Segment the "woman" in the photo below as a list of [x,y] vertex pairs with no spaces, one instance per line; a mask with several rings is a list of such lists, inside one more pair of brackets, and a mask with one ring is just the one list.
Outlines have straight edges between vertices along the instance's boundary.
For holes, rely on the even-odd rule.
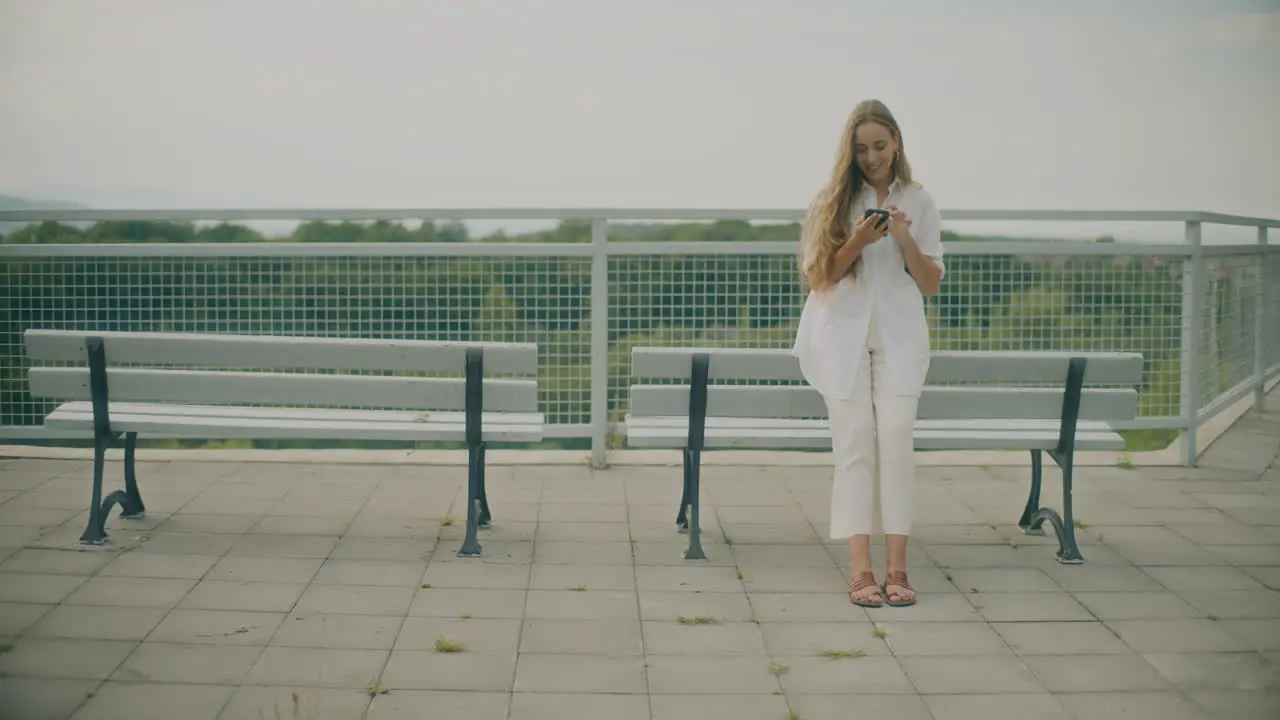
[[[916,597],[906,574],[907,541],[911,526],[914,478],[913,435],[918,399],[929,367],[930,347],[923,297],[937,293],[944,271],[939,212],[932,198],[913,180],[899,126],[887,107],[877,99],[858,103],[845,125],[830,181],[814,201],[804,222],[799,260],[804,284],[809,288],[793,349],[806,381],[823,395],[828,411],[834,461],[829,534],[832,539],[848,538],[851,561],[850,601],[865,607],[913,605]],[[878,585],[871,567],[870,540],[877,513],[886,539],[886,579]],[[871,208],[887,211],[886,215],[865,215]]]

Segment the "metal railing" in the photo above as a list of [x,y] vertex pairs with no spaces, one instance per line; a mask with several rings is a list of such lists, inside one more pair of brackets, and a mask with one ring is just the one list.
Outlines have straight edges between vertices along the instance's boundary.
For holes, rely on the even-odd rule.
[[[0,223],[363,221],[543,220],[565,222],[558,229],[514,238],[464,242],[60,242],[0,246],[0,439],[55,439],[38,425],[51,406],[26,395],[22,333],[29,327],[116,330],[155,330],[537,342],[540,348],[541,402],[553,441],[589,440],[594,464],[604,466],[626,406],[629,349],[638,344],[790,347],[803,298],[795,267],[799,210],[421,210],[281,210],[100,210],[0,211]],[[1160,435],[1181,435],[1184,463],[1195,464],[1197,428],[1251,391],[1257,403],[1280,364],[1280,249],[1268,244],[1268,231],[1280,221],[1193,212],[1039,211],[944,211],[944,222],[1177,223],[1183,226],[1182,242],[949,240],[943,292],[927,300],[935,349],[1037,349],[1138,351],[1145,357],[1140,414],[1126,429],[1137,448],[1158,444]],[[1207,226],[1257,229],[1248,242],[1205,243]]]

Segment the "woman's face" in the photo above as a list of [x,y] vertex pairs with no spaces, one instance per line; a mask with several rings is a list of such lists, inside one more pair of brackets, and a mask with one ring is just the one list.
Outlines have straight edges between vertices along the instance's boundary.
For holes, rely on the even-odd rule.
[[883,125],[874,121],[867,121],[858,126],[855,132],[855,158],[861,172],[866,181],[875,185],[887,185],[893,178],[893,162],[897,148],[897,144],[891,131]]

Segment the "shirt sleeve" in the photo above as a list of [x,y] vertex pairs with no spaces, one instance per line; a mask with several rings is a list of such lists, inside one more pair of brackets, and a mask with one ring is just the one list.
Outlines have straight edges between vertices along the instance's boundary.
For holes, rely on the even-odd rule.
[[922,190],[923,196],[923,203],[921,215],[913,236],[918,247],[924,255],[932,259],[941,271],[941,277],[945,277],[946,271],[944,260],[945,251],[941,238],[941,220],[940,213],[934,201],[930,195]]

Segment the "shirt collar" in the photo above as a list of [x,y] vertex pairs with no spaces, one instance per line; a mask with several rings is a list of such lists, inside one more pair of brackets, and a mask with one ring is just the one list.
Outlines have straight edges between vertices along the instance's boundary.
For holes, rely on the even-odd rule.
[[[895,177],[888,188],[888,195],[891,195],[900,190],[902,186],[899,178]],[[875,189],[864,181],[862,192],[869,193],[874,197]]]

